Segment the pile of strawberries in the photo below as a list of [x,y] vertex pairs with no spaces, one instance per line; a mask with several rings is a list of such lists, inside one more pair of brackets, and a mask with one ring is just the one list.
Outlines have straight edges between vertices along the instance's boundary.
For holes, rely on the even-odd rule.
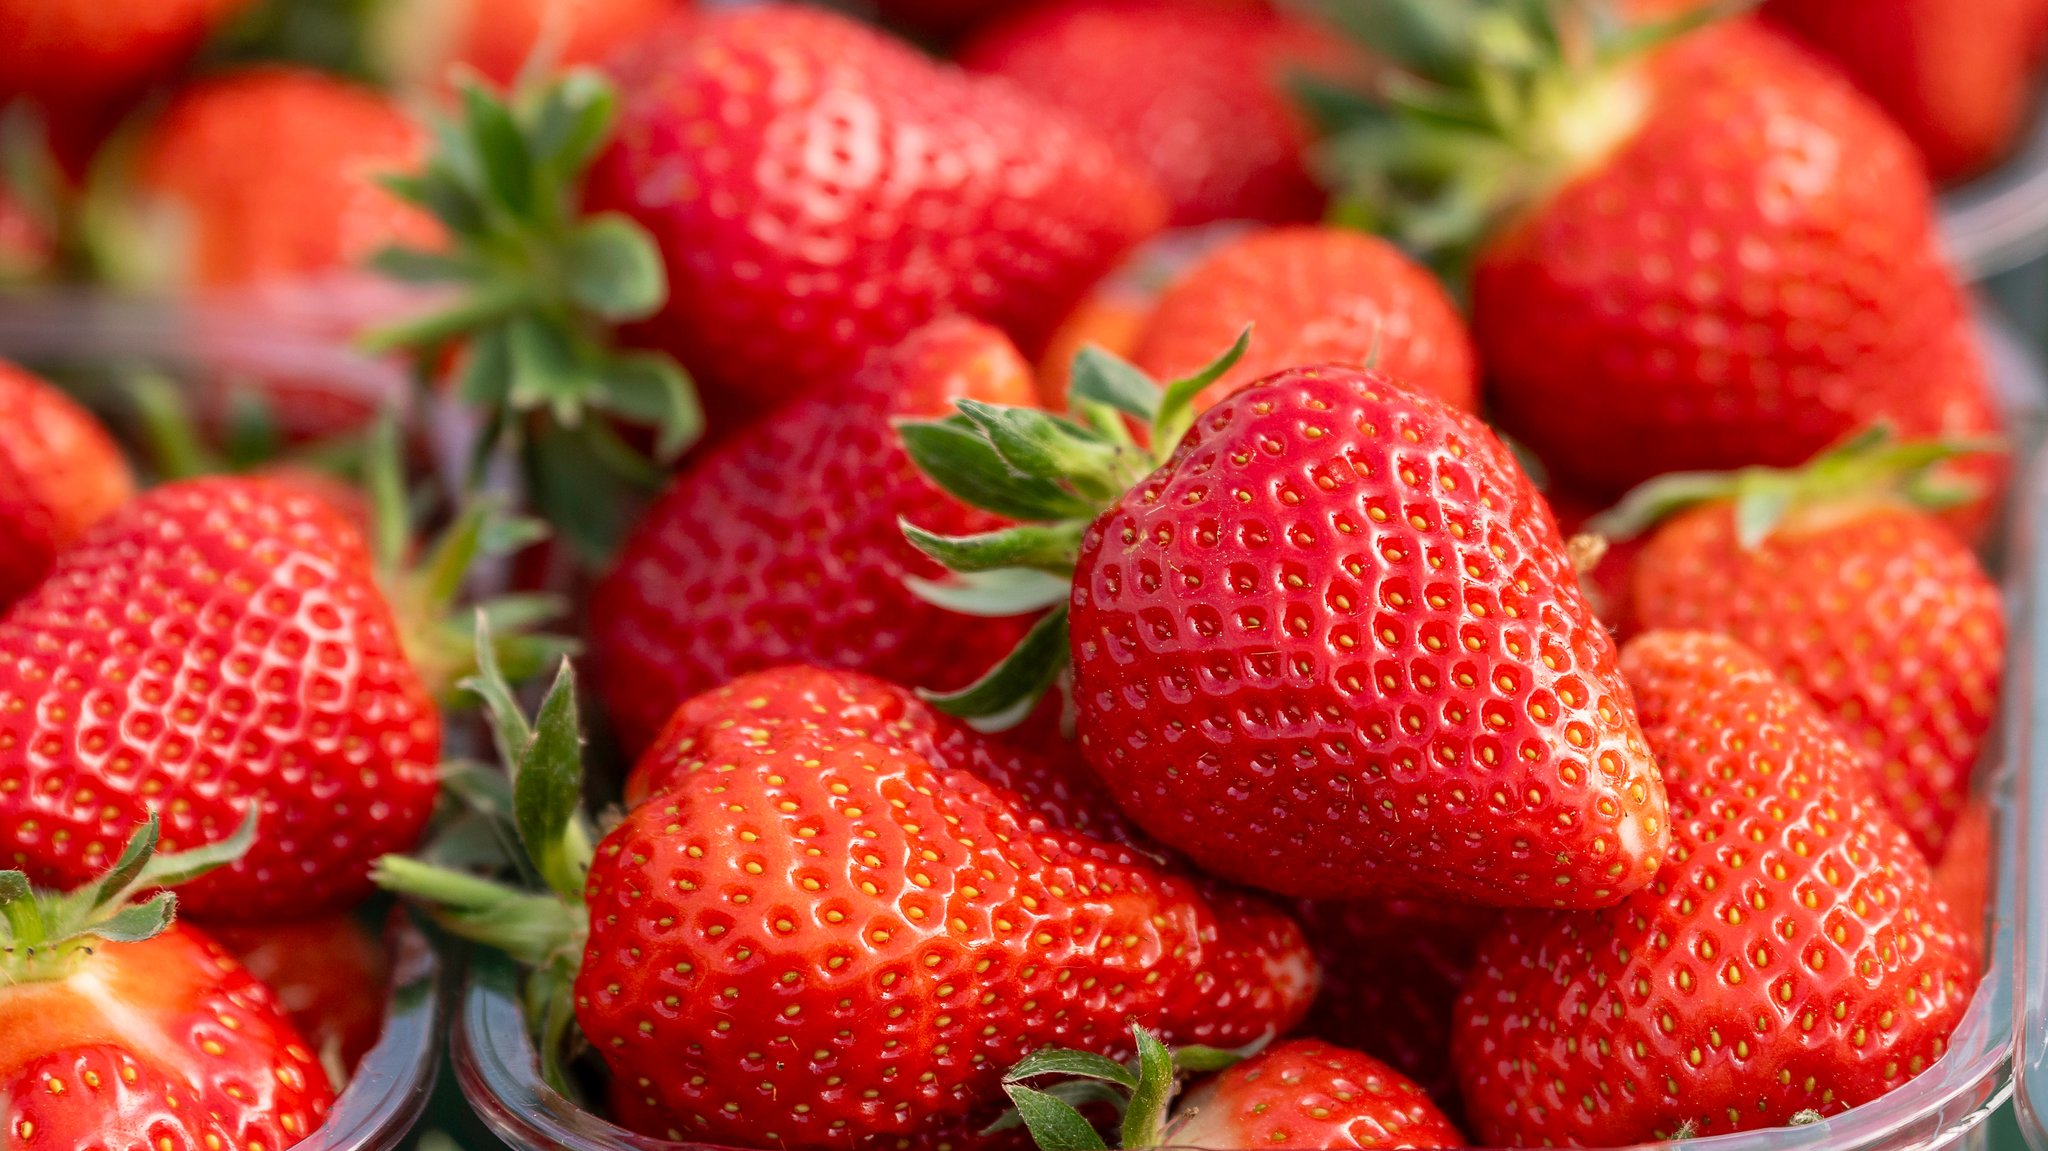
[[438,470],[379,414],[297,374],[198,367],[183,398],[146,376],[71,399],[66,375],[0,365],[0,869],[0,1118],[9,1148],[283,1151],[317,1129],[378,1029],[385,961],[369,931],[395,895],[440,929],[519,961],[540,1076],[567,1099],[643,1136],[742,1149],[1611,1146],[1827,1121],[1941,1061],[1982,976],[1989,829],[1974,783],[2004,681],[2006,608],[1984,565],[2017,449],[1933,226],[1934,186],[1993,164],[2021,126],[2048,6],[2019,0],[1771,0],[1754,13],[1684,0],[1370,0],[1282,9],[1258,0],[890,0],[856,16],[786,0],[700,8],[679,0],[393,1],[358,25],[318,23],[318,0],[0,0],[0,93],[15,154],[0,192],[0,282],[119,284],[196,306],[288,289],[331,303],[332,338],[409,360],[422,391],[476,414],[475,456]]

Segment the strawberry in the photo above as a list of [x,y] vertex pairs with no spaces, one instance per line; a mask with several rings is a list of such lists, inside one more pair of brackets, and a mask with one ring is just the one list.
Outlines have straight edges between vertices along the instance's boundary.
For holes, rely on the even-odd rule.
[[[1942,422],[1956,405],[1929,403],[1930,381],[1975,398],[1976,416],[1990,418],[1986,380],[1957,282],[1938,249],[1930,189],[1909,141],[1835,71],[1784,35],[1750,19],[1675,36],[1700,16],[1667,25],[1663,36],[1576,22],[1588,6],[1517,5],[1501,0],[1456,0],[1449,6],[1507,24],[1501,33],[1418,48],[1405,91],[1418,94],[1417,112],[1373,119],[1332,153],[1349,159],[1353,208],[1455,264],[1470,264],[1471,326],[1504,428],[1550,464],[1568,486],[1607,499],[1663,471],[1793,465],[1880,417],[1914,437],[1988,430]],[[1566,45],[1495,60],[1510,44]],[[1472,89],[1472,75],[1489,76],[1488,96]]]
[[1480,941],[1501,916],[1497,910],[1461,904],[1410,900],[1369,899],[1345,901],[1298,901],[1293,908],[1325,976],[1305,1030],[1316,1036],[1372,1055],[1422,1086],[1433,1098],[1446,1101],[1456,1094],[1449,1059],[1449,1036],[1453,1008]]
[[1894,444],[1880,431],[1844,445],[1795,473],[1756,469],[1726,477],[1691,476],[1641,489],[1609,520],[1625,533],[1676,507],[1685,508],[1651,534],[1634,563],[1632,600],[1644,627],[1712,631],[1738,640],[1760,655],[1783,679],[1809,694],[1868,763],[1874,783],[1899,821],[1931,859],[1940,859],[1991,726],[2005,664],[2005,631],[2000,592],[1966,543],[1914,503],[1926,465],[1944,456],[1942,444]]
[[1833,1114],[1888,1092],[1939,1058],[1977,980],[1977,963],[1937,894],[1927,864],[1864,781],[1860,761],[1807,699],[1734,641],[1701,633],[1651,632],[1630,643],[1622,660],[1670,793],[1675,828],[1670,860],[1653,885],[1615,907],[1584,916],[1534,912],[1511,915],[1484,943],[1459,1005],[1453,1046],[1471,1119],[1482,1140],[1506,1147],[1550,1143],[1611,1146],[1780,1125]]
[[[954,495],[1042,523],[949,539],[910,529],[911,541],[965,575],[944,593],[975,592],[985,608],[1056,603],[1008,659],[971,687],[935,699],[948,712],[995,722],[1025,707],[1069,662],[1082,754],[1144,831],[1212,873],[1280,893],[1314,898],[1445,896],[1502,905],[1597,907],[1617,902],[1656,873],[1667,837],[1661,791],[1605,634],[1586,609],[1550,513],[1501,443],[1478,420],[1372,372],[1336,366],[1285,371],[1241,390],[1197,417],[1191,403],[1243,355],[1243,340],[1227,357],[1159,394],[1137,370],[1092,352],[1077,360],[1073,420],[963,401],[951,420],[902,426],[911,457]],[[1132,447],[1127,416],[1151,421],[1149,452]]]
[[853,668],[901,683],[961,686],[1020,639],[1029,621],[991,619],[961,628],[952,613],[910,594],[905,578],[938,579],[944,571],[903,540],[898,524],[903,518],[943,535],[988,530],[1001,521],[961,507],[921,476],[895,440],[892,417],[940,415],[962,396],[993,403],[1029,404],[1034,391],[1030,370],[1000,331],[957,316],[927,325],[846,385],[813,393],[718,446],[684,472],[630,533],[615,565],[592,595],[590,629],[599,693],[626,747],[645,748],[679,702],[744,673],[793,662]]
[[1840,67],[1893,118],[1918,149],[1933,176],[1944,183],[1963,179],[1991,166],[2011,148],[2028,117],[2035,88],[2033,32],[2041,17],[2039,0],[1771,0],[1763,8],[1765,18],[1788,31]]
[[396,104],[373,92],[308,70],[263,66],[211,78],[186,88],[143,129],[134,176],[146,227],[175,243],[154,273],[181,287],[247,287],[276,279],[330,273],[357,264],[388,243],[432,244],[437,236],[431,221],[378,185],[377,177],[414,167],[424,153],[425,137]]
[[168,892],[135,903],[136,894],[204,872],[248,839],[183,855],[154,855],[158,829],[153,817],[136,834],[110,873],[71,895],[34,891],[20,871],[0,872],[0,1063],[0,1111],[9,1148],[97,1148],[114,1149],[288,1148],[318,1129],[335,1098],[319,1064],[266,987],[199,931],[172,923],[177,899]]
[[1343,65],[1341,42],[1307,25],[1254,6],[1235,7],[1184,0],[1053,0],[1030,7],[981,31],[961,48],[960,60],[970,70],[1006,78],[1094,126],[1124,154],[1135,157],[1152,174],[1171,202],[1173,223],[1187,225],[1235,218],[1287,222],[1313,219],[1321,213],[1325,198],[1303,166],[1311,127],[1287,99],[1285,82],[1294,70]]
[[468,67],[501,89],[513,87],[530,61],[538,60],[553,68],[600,63],[650,32],[672,14],[691,5],[689,0],[437,0],[413,15],[413,29],[424,27],[437,34],[422,37],[438,59],[417,67],[430,80],[441,80],[453,66]]
[[[1126,1066],[1071,1050],[1040,1051],[1011,1069],[1004,1082],[1016,1109],[999,1127],[1014,1122],[1027,1128],[1041,1148],[1100,1148],[1105,1146],[1073,1103],[1111,1107],[1121,1117],[1118,1146],[1127,1149],[1160,1147],[1429,1148],[1465,1146],[1461,1133],[1417,1085],[1368,1055],[1312,1039],[1294,1039],[1252,1055],[1198,1047],[1173,1051],[1140,1025],[1133,1028],[1137,1056]],[[1218,1072],[1197,1084],[1168,1115],[1183,1073]],[[1075,1076],[1043,1090],[1025,1084],[1051,1073]]]
[[48,274],[54,264],[57,253],[54,236],[27,199],[0,178],[0,289],[33,282]]
[[273,991],[276,999],[330,1072],[343,1072],[336,1090],[380,1037],[391,978],[390,967],[380,942],[349,915],[333,915],[299,922],[213,925],[206,930],[252,975]]
[[1198,409],[1208,407],[1245,384],[1291,366],[1330,363],[1378,367],[1414,389],[1430,393],[1454,408],[1475,410],[1479,383],[1470,340],[1454,305],[1433,276],[1383,240],[1342,229],[1306,226],[1255,232],[1209,256],[1163,295],[1140,337],[1132,360],[1158,379],[1178,378],[1198,370],[1249,323],[1256,337],[1248,356],[1195,401]]
[[982,780],[969,766],[927,758],[888,725],[866,728],[857,708],[820,707],[817,693],[771,696],[764,678],[740,694],[688,704],[703,725],[672,724],[647,758],[670,762],[642,780],[653,788],[593,850],[573,806],[576,766],[573,679],[565,672],[529,727],[501,688],[487,687],[513,767],[522,837],[556,896],[528,894],[399,858],[379,868],[386,886],[441,904],[450,929],[487,942],[513,943],[534,963],[542,1000],[556,990],[615,1082],[622,1118],[655,1137],[803,1148],[878,1146],[952,1132],[999,1101],[1004,1066],[1054,1041],[1106,1054],[1123,1050],[1125,1019],[1141,1018],[1176,1040],[1237,1044],[1276,1034],[1298,1021],[1313,992],[1313,967],[1294,924],[1269,906],[1166,869],[1144,855],[1048,823],[1029,798]]
[[264,830],[246,857],[189,887],[184,902],[195,917],[245,920],[313,915],[345,905],[368,892],[367,865],[379,855],[414,843],[434,804],[441,724],[425,683],[407,658],[362,537],[335,510],[296,489],[270,481],[226,478],[177,483],[153,490],[97,525],[60,556],[47,578],[0,619],[0,798],[0,855],[42,883],[75,885],[106,865],[126,833],[151,807],[163,812],[166,841],[188,848],[223,838],[249,809],[263,812]]
[[1634,566],[1647,540],[1640,534],[1607,536],[1599,534],[1599,517],[1608,510],[1606,502],[1566,490],[1553,490],[1546,495],[1568,544],[1580,549],[1574,560],[1579,568],[1579,583],[1598,619],[1620,640],[1627,640],[1638,630],[1633,603]]
[[1995,840],[1991,804],[1981,795],[1966,803],[1951,830],[1947,852],[1934,868],[1934,882],[1947,903],[1968,950],[1976,953],[1983,945],[1995,882]]
[[39,583],[58,555],[93,525],[127,502],[135,489],[131,471],[114,443],[95,418],[49,384],[20,369],[0,361],[0,465],[0,608],[11,603]]
[[18,98],[51,108],[97,110],[130,97],[174,71],[196,53],[209,34],[249,4],[252,0],[155,0],[146,4],[109,4],[96,0],[0,0],[0,25],[8,34],[0,43],[0,106]]

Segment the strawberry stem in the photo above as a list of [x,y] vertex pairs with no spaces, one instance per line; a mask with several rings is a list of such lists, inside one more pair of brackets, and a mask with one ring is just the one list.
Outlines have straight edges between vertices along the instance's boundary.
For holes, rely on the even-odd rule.
[[[1183,1075],[1223,1071],[1260,1050],[1264,1040],[1233,1052],[1199,1045],[1172,1050],[1148,1028],[1132,1023],[1134,1056],[1126,1063],[1084,1051],[1048,1047],[1025,1057],[1007,1071],[1002,1084],[1014,1107],[983,1132],[992,1133],[1024,1125],[1041,1151],[1093,1151],[1107,1146],[1079,1109],[1085,1106],[1104,1106],[1119,1115],[1119,1147],[1129,1150],[1166,1146],[1170,1141],[1168,1116]],[[1052,1075],[1064,1078],[1039,1088],[1027,1084]]]

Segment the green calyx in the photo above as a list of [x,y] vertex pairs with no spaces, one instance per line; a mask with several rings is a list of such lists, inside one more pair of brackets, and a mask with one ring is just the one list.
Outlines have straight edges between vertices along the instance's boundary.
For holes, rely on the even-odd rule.
[[[1068,662],[1067,604],[1082,535],[1097,516],[1166,460],[1194,423],[1196,398],[1240,361],[1249,347],[1249,328],[1229,351],[1199,372],[1163,387],[1134,366],[1093,346],[1081,350],[1072,367],[1068,415],[962,399],[955,414],[940,420],[901,422],[897,428],[909,457],[937,485],[965,503],[1020,523],[1013,527],[971,536],[942,536],[902,523],[907,541],[953,573],[946,581],[908,580],[915,595],[948,610],[986,618],[1045,613],[1013,652],[978,681],[954,693],[924,693],[935,706],[986,730],[1001,730],[1021,722],[1058,678]],[[1133,423],[1147,431],[1143,443],[1133,433]]]
[[[611,135],[617,99],[608,82],[591,70],[574,70],[509,100],[471,80],[462,85],[459,115],[432,124],[435,151],[422,172],[387,179],[391,191],[435,216],[450,237],[447,249],[388,249],[375,259],[376,268],[401,281],[454,289],[454,301],[440,310],[369,334],[370,350],[412,349],[430,371],[448,348],[462,344],[458,394],[487,416],[478,463],[505,446],[515,447],[537,503],[580,552],[595,560],[608,554],[623,526],[620,510],[661,481],[663,468],[699,437],[703,419],[689,377],[669,356],[619,347],[615,327],[655,315],[667,298],[668,284],[659,249],[645,229],[619,212],[584,214],[580,196],[584,171]],[[646,459],[620,436],[611,419],[654,429],[654,460]],[[605,482],[576,479],[589,472]]]
[[258,816],[253,804],[238,829],[227,839],[182,852],[159,855],[160,822],[154,811],[131,838],[113,867],[99,879],[67,894],[33,889],[25,873],[17,870],[0,871],[0,984],[63,979],[75,957],[88,952],[95,942],[137,943],[160,935],[175,919],[176,897],[169,889],[239,860],[254,842]]
[[1726,500],[1734,505],[1738,542],[1753,550],[1788,522],[1823,514],[1830,508],[1863,506],[1875,501],[1899,502],[1926,511],[1938,511],[1964,504],[1982,495],[1981,486],[1953,474],[1943,465],[1962,457],[2003,451],[2003,443],[1995,438],[1956,438],[1901,441],[1889,425],[1881,422],[1855,434],[1795,470],[1754,467],[1726,473],[1674,473],[1646,482],[1589,525],[1593,532],[1611,538],[1631,538],[1687,508]]
[[1627,139],[1646,116],[1648,98],[1633,69],[1647,52],[1699,26],[1751,5],[1755,0],[1728,0],[1673,19],[1638,24],[1624,20],[1614,0],[1322,0],[1321,12],[1390,65],[1376,91],[1366,96],[1310,83],[1301,86],[1301,99],[1329,131],[1316,163],[1336,193],[1334,213],[1340,222],[1391,235],[1445,271],[1462,275],[1477,247],[1490,233]]
[[[377,861],[371,876],[380,887],[417,902],[448,932],[499,950],[530,969],[526,990],[529,1023],[536,1029],[544,1077],[559,1093],[575,1098],[567,1067],[573,1048],[573,986],[589,924],[583,891],[594,856],[594,830],[581,802],[583,744],[573,670],[566,658],[537,711],[529,718],[497,663],[488,619],[479,615],[475,648],[477,672],[462,685],[484,702],[504,776],[469,764],[443,768],[450,791],[469,801],[472,811],[446,828],[420,859],[388,855]],[[479,869],[510,872],[509,880],[476,874]]]
[[[988,1135],[1023,1125],[1041,1151],[1105,1151],[1110,1145],[1081,1112],[1082,1107],[1102,1107],[1119,1118],[1116,1146],[1125,1149],[1160,1147],[1169,1143],[1169,1115],[1183,1075],[1223,1071],[1255,1053],[1263,1043],[1235,1051],[1196,1046],[1171,1049],[1145,1027],[1133,1023],[1134,1056],[1124,1063],[1090,1052],[1053,1048],[1043,1049],[1018,1062],[1004,1075],[1003,1086],[1013,1106],[983,1132]],[[1032,1087],[1031,1082],[1057,1078],[1054,1082]]]

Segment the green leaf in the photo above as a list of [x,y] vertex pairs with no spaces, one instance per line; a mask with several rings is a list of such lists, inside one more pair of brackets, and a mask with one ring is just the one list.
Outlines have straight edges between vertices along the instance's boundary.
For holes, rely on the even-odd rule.
[[459,686],[483,701],[500,761],[509,766],[516,764],[533,737],[533,729],[497,662],[497,647],[488,618],[480,611],[477,616],[475,649],[476,673],[460,682]]
[[581,419],[586,398],[598,390],[593,376],[562,328],[535,314],[522,314],[509,318],[506,327],[511,383],[509,395],[510,404],[520,411],[547,410],[560,425],[575,426]]
[[1138,1086],[1138,1075],[1121,1063],[1104,1055],[1063,1048],[1044,1048],[1029,1055],[1012,1066],[1004,1075],[1004,1083],[1016,1083],[1046,1075],[1077,1076],[1118,1084],[1131,1090]]
[[534,154],[558,181],[566,184],[582,171],[609,137],[616,115],[616,95],[610,83],[592,69],[573,69],[565,74],[543,98],[535,118],[532,140]]
[[380,571],[389,577],[402,570],[411,544],[413,523],[407,501],[407,493],[399,429],[395,420],[385,413],[379,416],[368,431],[362,463],[363,485],[369,499],[373,531],[372,550]]
[[1159,385],[1150,376],[1126,361],[1094,345],[1082,347],[1076,356],[1070,371],[1069,397],[1071,407],[1076,401],[1096,402],[1136,418],[1149,425],[1156,417],[1161,397]]
[[507,331],[500,325],[480,330],[470,342],[462,359],[457,380],[457,393],[465,403],[495,416],[509,400],[511,381],[511,352]]
[[554,894],[537,894],[396,855],[386,855],[374,863],[370,878],[380,888],[426,905],[437,923],[460,937],[494,947],[528,966],[539,967],[566,947],[574,946],[587,930],[587,914],[579,901],[569,902]]
[[91,935],[114,943],[136,943],[156,937],[170,926],[175,917],[176,897],[168,892],[162,892],[144,902],[124,907],[112,915],[93,923],[80,932],[79,936]]
[[1106,1145],[1100,1136],[1073,1106],[1051,1095],[1016,1084],[1006,1084],[1005,1089],[1017,1113],[1041,1151],[1106,1151]]
[[548,426],[537,428],[523,459],[528,487],[537,509],[586,563],[599,567],[607,562],[638,514],[645,497],[657,488],[665,477],[623,443],[602,421],[590,420],[575,428]]
[[1121,489],[1113,484],[1119,454],[1116,446],[1095,432],[1037,409],[994,405],[963,398],[956,403],[961,415],[977,428],[1011,468],[1022,475],[1065,481],[1104,502],[1121,494]]
[[1077,520],[1048,525],[1025,525],[969,536],[944,536],[924,530],[902,518],[898,524],[909,543],[951,571],[959,573],[987,572],[1007,568],[1032,568],[1057,575],[1071,576],[1086,525]]
[[1063,603],[1043,617],[1007,657],[972,685],[952,693],[919,692],[932,705],[958,718],[981,722],[976,725],[996,730],[1019,723],[1046,691],[1069,661],[1068,607]]
[[1168,1108],[1175,1091],[1176,1075],[1173,1054],[1156,1035],[1141,1026],[1134,1025],[1132,1030],[1137,1052],[1138,1082],[1126,1110],[1121,1129],[1121,1146],[1128,1148],[1146,1148],[1160,1146]]
[[96,885],[88,906],[95,908],[111,905],[123,899],[141,875],[156,850],[160,837],[160,819],[155,811],[151,811],[143,824],[129,838],[119,859]]
[[1153,425],[1152,450],[1156,460],[1163,461],[1168,458],[1192,425],[1196,414],[1192,405],[1197,397],[1241,362],[1249,349],[1252,331],[1248,325],[1242,331],[1232,347],[1198,372],[1169,384],[1162,398]]
[[1699,504],[1733,497],[1736,492],[1735,477],[1728,473],[1702,472],[1679,472],[1658,477],[1632,490],[1613,508],[1596,517],[1586,525],[1590,530],[1613,539],[1627,539],[1643,533],[1677,512]]
[[[1124,1092],[1116,1085],[1092,1079],[1074,1079],[1050,1084],[1042,1088],[1042,1092],[1077,1109],[1092,1107],[1102,1107],[1120,1114],[1127,1102]],[[997,1119],[982,1130],[984,1135],[993,1134],[1023,1126],[1023,1118],[1012,1108],[1004,1111]]]
[[581,898],[590,861],[588,838],[576,833],[581,810],[582,739],[576,704],[573,666],[565,659],[534,720],[532,737],[520,758],[513,777],[515,816],[522,842],[549,886],[569,899]]
[[239,861],[255,842],[260,820],[260,804],[252,800],[247,805],[242,821],[231,835],[220,841],[168,854],[156,854],[150,859],[133,884],[133,890],[154,887],[172,888]]
[[420,285],[473,282],[485,270],[463,255],[388,245],[373,255],[370,261],[372,269],[399,282]]
[[1051,481],[1021,475],[1007,464],[992,444],[962,420],[902,422],[897,427],[907,453],[922,471],[941,488],[972,506],[1015,520],[1093,519],[1095,506]]
[[1783,520],[1793,506],[1796,494],[1791,485],[1782,483],[1748,485],[1736,499],[1735,514],[1736,534],[1739,545],[1747,551],[1761,545]]
[[690,378],[672,358],[660,353],[630,353],[611,357],[601,368],[602,383],[591,404],[638,423],[648,424],[657,430],[656,458],[665,463],[673,461],[701,437],[704,425],[703,412]]
[[506,105],[479,83],[471,81],[461,85],[465,125],[489,191],[502,207],[515,219],[529,219],[534,209],[533,159],[527,148],[525,136]]
[[4,919],[6,928],[5,937],[17,944],[39,946],[44,942],[46,931],[45,919],[25,873],[17,870],[0,871],[0,919]]
[[493,284],[473,291],[454,304],[435,312],[373,329],[359,338],[358,345],[369,354],[383,354],[406,349],[420,350],[437,349],[454,340],[512,316],[533,305],[535,300],[526,286],[519,284]]
[[615,211],[588,218],[571,230],[563,245],[563,272],[568,298],[595,316],[614,323],[644,319],[658,311],[669,294],[664,263],[653,238],[644,227]]
[[[1176,1068],[1185,1073],[1212,1073],[1229,1069],[1249,1057],[1246,1050],[1224,1049],[1201,1045],[1191,1045],[1174,1049],[1173,1055]],[[1263,1047],[1265,1043],[1253,1044],[1253,1049]]]
[[959,573],[949,580],[935,581],[905,576],[904,583],[918,598],[949,611],[982,618],[1000,618],[1029,614],[1067,603],[1071,599],[1072,585],[1070,578],[1031,568],[1003,568],[986,571]]

